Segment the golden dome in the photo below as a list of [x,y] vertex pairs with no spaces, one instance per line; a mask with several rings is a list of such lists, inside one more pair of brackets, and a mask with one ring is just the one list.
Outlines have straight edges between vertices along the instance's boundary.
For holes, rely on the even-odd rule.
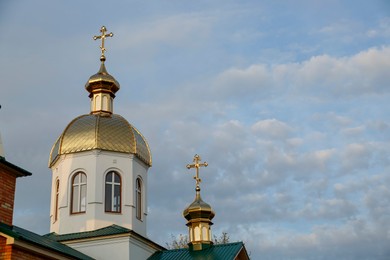
[[203,219],[207,219],[212,220],[215,215],[215,214],[210,205],[205,202],[201,199],[200,192],[200,188],[196,186],[196,196],[194,201],[183,211],[183,215],[188,221],[201,218]]
[[107,115],[101,114],[86,114],[78,117],[68,124],[68,125],[52,147],[49,162],[49,168],[53,165],[59,157],[60,155],[92,150],[96,149],[101,150],[110,151],[133,154],[149,166],[152,165],[151,153],[147,142],[143,135],[125,119],[121,116],[116,114]]
[[86,90],[90,93],[90,98],[93,94],[93,93],[105,91],[109,92],[112,96],[120,89],[120,85],[116,79],[108,73],[105,67],[104,61],[102,61],[101,64],[99,71],[95,74],[90,77],[85,86]]

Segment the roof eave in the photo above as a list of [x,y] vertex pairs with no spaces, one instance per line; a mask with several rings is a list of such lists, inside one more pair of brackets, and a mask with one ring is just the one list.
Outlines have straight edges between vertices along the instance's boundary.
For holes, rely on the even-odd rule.
[[31,176],[32,174],[32,173],[18,166],[7,161],[4,157],[0,156],[0,167],[3,166],[7,168],[9,170],[17,177],[22,177]]

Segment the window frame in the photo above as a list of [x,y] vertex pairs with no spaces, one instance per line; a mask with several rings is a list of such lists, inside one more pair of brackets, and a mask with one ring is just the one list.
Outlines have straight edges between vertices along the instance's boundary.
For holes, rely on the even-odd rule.
[[136,178],[135,197],[135,202],[136,214],[136,218],[141,221],[143,220],[143,183],[141,178],[139,177]]
[[[71,198],[70,213],[73,214],[81,214],[86,213],[87,203],[87,177],[86,173],[82,171],[78,171],[72,176],[71,183]],[[74,199],[75,187],[78,187],[77,195],[78,197],[78,208],[75,212],[73,208],[74,204]],[[82,209],[82,200],[84,197],[80,196],[82,195],[82,188],[85,187],[85,205],[84,211],[80,210]],[[85,177],[85,182],[82,182],[81,176],[84,175]],[[75,182],[76,177],[79,177],[79,182],[75,184],[74,182]]]
[[59,189],[60,183],[59,179],[56,180],[55,191],[55,200],[54,204],[55,202],[54,209],[54,221],[55,223],[58,219],[59,207]]
[[[104,180],[104,211],[107,213],[113,213],[118,214],[122,213],[122,178],[120,173],[114,170],[111,170],[105,175]],[[119,185],[119,210],[115,210],[115,207],[114,202],[116,201],[115,196],[115,187]],[[112,174],[111,181],[107,181],[108,174]],[[110,185],[110,193],[112,194],[108,194],[107,184]],[[119,177],[119,182],[115,182],[115,175]],[[110,209],[108,209],[107,201],[108,202],[110,203]],[[106,200],[109,199],[109,201]]]

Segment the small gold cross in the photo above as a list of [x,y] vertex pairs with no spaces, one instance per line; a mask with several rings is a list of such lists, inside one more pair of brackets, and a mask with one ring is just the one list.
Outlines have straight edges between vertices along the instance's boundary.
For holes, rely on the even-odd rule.
[[200,164],[201,158],[200,156],[196,154],[194,157],[193,162],[194,162],[193,164],[189,164],[185,167],[187,167],[187,169],[195,168],[196,170],[196,176],[194,176],[194,178],[196,181],[196,187],[199,188],[199,184],[201,181],[201,179],[199,177],[199,168],[202,167],[207,167],[208,165],[208,163],[207,162],[201,163]]
[[94,40],[101,39],[102,43],[100,47],[102,53],[101,55],[101,59],[105,60],[104,52],[106,51],[105,47],[104,46],[104,42],[106,37],[113,37],[113,33],[112,32],[107,34],[106,35],[106,31],[107,31],[105,26],[102,26],[100,30],[101,34],[102,35],[96,36],[93,37]]

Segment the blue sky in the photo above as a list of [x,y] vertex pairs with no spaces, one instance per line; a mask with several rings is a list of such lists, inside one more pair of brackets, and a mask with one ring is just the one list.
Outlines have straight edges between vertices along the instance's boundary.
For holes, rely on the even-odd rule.
[[115,111],[140,130],[149,142],[153,156],[153,165],[149,174],[149,198],[148,233],[150,238],[163,245],[174,235],[187,233],[182,211],[194,198],[194,183],[185,166],[197,152],[210,166],[201,171],[203,199],[215,208],[214,233],[228,232],[232,241],[243,240],[253,259],[388,259],[390,255],[390,108],[389,104],[390,60],[390,3],[386,1],[145,1],[38,1],[1,1],[0,6],[0,105],[0,129],[7,159],[34,173],[33,177],[18,179],[16,199],[15,224],[43,234],[49,232],[50,174],[47,163],[52,144],[72,119],[89,111],[89,100],[83,84],[99,69],[100,44],[91,39],[104,24],[115,36],[106,41],[107,70],[120,82],[121,88],[115,99]]

